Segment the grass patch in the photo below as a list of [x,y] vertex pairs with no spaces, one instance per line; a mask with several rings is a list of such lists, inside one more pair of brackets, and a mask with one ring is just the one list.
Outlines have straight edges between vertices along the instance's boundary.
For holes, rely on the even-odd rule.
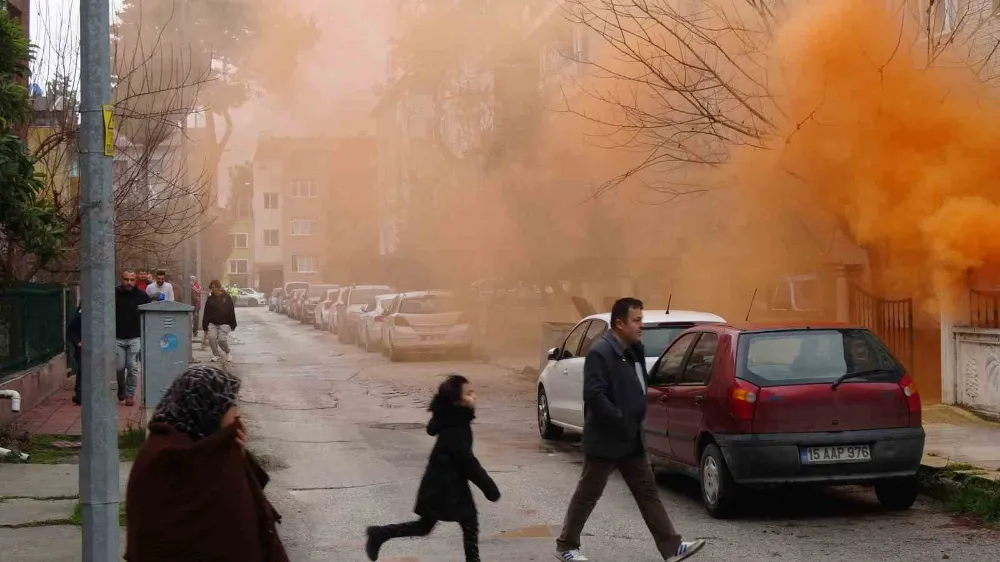
[[991,527],[1000,527],[1000,483],[983,476],[988,471],[966,463],[951,463],[940,469],[921,469],[921,484],[923,492],[941,501],[950,513],[965,517],[974,522]]
[[[76,503],[73,513],[68,521],[69,524],[77,526],[83,526],[82,504]],[[119,527],[126,527],[125,502],[123,501],[119,503]]]
[[[22,461],[18,455],[12,454],[0,458],[0,463],[57,464],[75,464],[79,462],[80,446],[65,446],[70,443],[81,444],[81,437],[70,435],[49,435],[39,434],[31,435],[12,426],[0,428],[0,446],[16,452],[29,454],[28,461]],[[138,421],[130,420],[124,426],[118,436],[119,460],[123,462],[133,461],[141,448],[146,436],[146,430]]]
[[968,463],[948,463],[943,470],[951,472],[969,472],[980,473],[985,472],[984,469]]

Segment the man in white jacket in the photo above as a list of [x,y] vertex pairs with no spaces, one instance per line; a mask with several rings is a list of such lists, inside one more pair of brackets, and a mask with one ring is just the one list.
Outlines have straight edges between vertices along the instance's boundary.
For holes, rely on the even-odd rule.
[[146,292],[153,301],[175,301],[172,284],[166,281],[166,274],[164,270],[157,270],[155,276],[155,281],[147,286]]

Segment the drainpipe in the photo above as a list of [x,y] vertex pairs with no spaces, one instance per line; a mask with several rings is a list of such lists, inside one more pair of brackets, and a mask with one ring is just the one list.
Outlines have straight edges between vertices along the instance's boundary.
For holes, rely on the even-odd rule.
[[11,400],[11,412],[20,412],[21,402],[21,398],[20,394],[16,391],[12,390],[0,390],[0,399],[6,398]]
[[[20,412],[21,402],[21,396],[17,391],[11,390],[0,390],[0,398],[11,399],[11,412]],[[4,457],[14,452],[8,449],[0,447],[0,457]],[[18,453],[22,461],[28,460],[29,456],[23,453]]]

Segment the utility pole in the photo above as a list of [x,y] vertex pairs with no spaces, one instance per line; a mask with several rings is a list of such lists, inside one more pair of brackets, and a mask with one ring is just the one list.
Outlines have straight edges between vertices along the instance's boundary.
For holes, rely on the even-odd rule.
[[119,458],[117,438],[117,406],[111,395],[110,378],[115,371],[115,318],[114,313],[115,261],[113,187],[114,123],[111,100],[110,8],[108,0],[80,0],[81,79],[81,122],[79,138],[79,154],[81,169],[82,277],[83,335],[82,360],[87,376],[82,389],[83,443],[79,474],[79,486],[83,525],[83,562],[105,562],[119,559]]

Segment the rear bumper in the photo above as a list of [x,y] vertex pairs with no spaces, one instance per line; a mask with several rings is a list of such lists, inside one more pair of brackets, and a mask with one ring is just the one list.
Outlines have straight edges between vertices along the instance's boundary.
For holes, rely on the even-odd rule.
[[[923,427],[833,432],[777,434],[717,434],[713,436],[721,449],[734,480],[738,483],[753,485],[803,483],[867,483],[881,479],[911,476],[917,474],[923,454],[925,437]],[[804,465],[800,460],[800,448],[809,446],[858,445],[869,444],[872,458],[870,462],[817,465]]]
[[431,352],[445,352],[453,350],[461,350],[468,349],[471,345],[471,339],[466,336],[448,336],[441,340],[425,340],[417,336],[404,338],[398,337],[393,340],[393,346],[401,350],[420,352],[420,351]]

